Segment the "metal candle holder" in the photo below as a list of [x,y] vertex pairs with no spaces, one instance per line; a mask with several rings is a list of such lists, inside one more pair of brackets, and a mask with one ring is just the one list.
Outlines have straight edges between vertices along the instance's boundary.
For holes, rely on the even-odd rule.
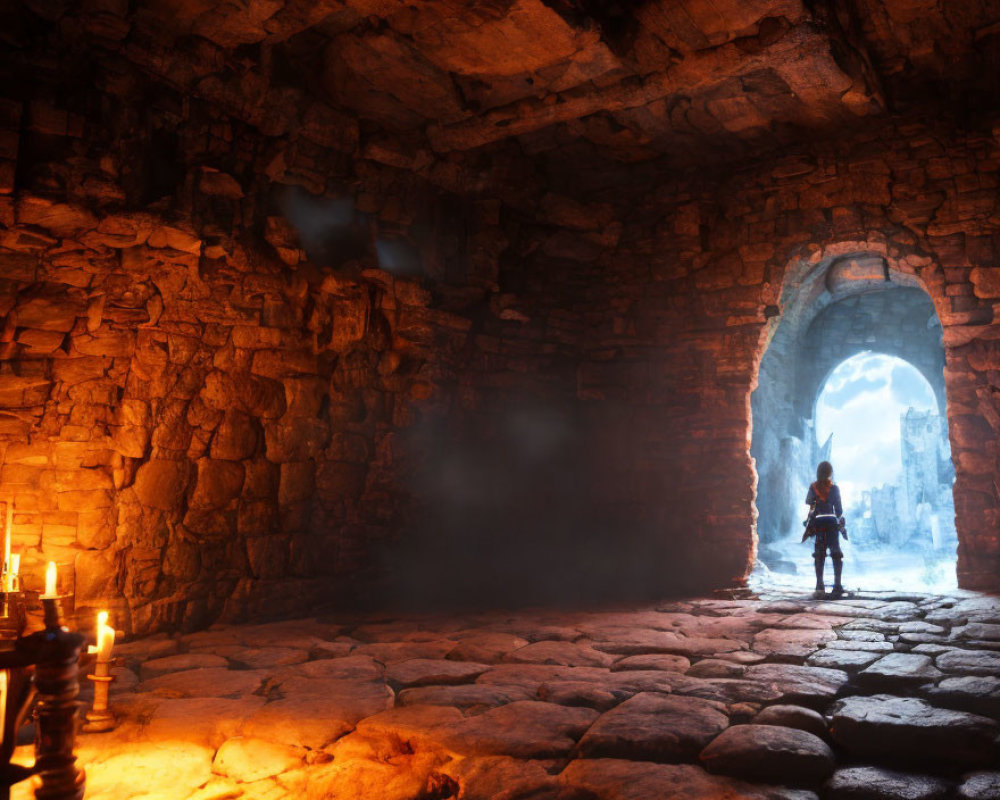
[[109,697],[110,685],[116,678],[109,674],[114,659],[110,657],[102,659],[98,652],[95,664],[94,673],[86,676],[94,685],[94,698],[91,710],[86,713],[85,717],[86,721],[82,727],[83,732],[94,733],[114,730],[116,719],[109,706]]
[[[3,722],[3,740],[0,746],[0,800],[8,799],[10,786],[36,774],[41,779],[35,794],[36,800],[82,800],[84,793],[84,773],[75,766],[75,719],[78,707],[78,664],[84,637],[63,627],[60,615],[60,597],[42,596],[45,629],[23,636],[24,625],[17,627],[17,621],[26,619],[24,596],[22,592],[11,592],[4,595],[5,618],[15,624],[4,626],[4,633],[15,632],[15,638],[7,637],[7,649],[0,651],[0,670],[7,670],[9,675]],[[35,763],[29,768],[9,763],[15,747],[18,729],[37,694],[36,715]]]

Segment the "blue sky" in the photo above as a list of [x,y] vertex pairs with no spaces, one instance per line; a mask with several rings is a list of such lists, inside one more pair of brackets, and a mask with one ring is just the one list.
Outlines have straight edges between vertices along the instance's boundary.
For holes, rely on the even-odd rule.
[[937,410],[937,402],[927,381],[913,366],[897,358],[871,353],[862,353],[843,362],[830,375],[821,391],[816,408],[816,434],[821,445],[833,433],[832,461],[835,471],[834,479],[841,487],[845,508],[860,502],[862,491],[872,487],[900,481],[902,469],[900,457],[900,414],[913,407],[923,410]]

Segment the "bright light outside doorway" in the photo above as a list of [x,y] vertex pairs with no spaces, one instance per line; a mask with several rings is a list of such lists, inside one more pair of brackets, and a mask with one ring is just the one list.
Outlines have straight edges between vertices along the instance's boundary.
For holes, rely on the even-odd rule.
[[[938,591],[956,588],[956,538],[952,489],[954,474],[945,419],[930,384],[916,368],[899,358],[867,352],[846,359],[830,373],[820,390],[815,406],[814,429],[818,445],[835,467],[835,480],[841,488],[850,540],[845,545],[844,583],[847,588]],[[799,543],[800,532],[780,543],[785,567],[779,581],[805,585],[812,582],[811,545]],[[798,501],[804,518],[807,511],[802,495]]]

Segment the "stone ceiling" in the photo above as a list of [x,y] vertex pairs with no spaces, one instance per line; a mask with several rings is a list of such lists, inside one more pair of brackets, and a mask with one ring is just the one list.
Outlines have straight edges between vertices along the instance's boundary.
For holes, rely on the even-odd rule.
[[841,128],[932,92],[937,96],[995,87],[1000,29],[1000,4],[994,0],[655,0],[625,4],[598,0],[426,0],[417,4],[391,0],[145,0],[135,15],[135,23],[162,36],[167,32],[193,34],[252,58],[269,58],[295,79],[389,131],[406,132],[438,152],[463,151],[516,136],[530,153],[586,142],[626,161],[670,154],[680,159],[699,158],[722,145],[742,149],[769,142],[790,142],[806,131]]
[[[411,151],[444,156],[514,139],[527,154],[551,153],[567,159],[598,155],[631,162],[660,158],[681,166],[726,160],[859,125],[886,112],[949,98],[968,108],[975,97],[995,100],[1000,66],[1000,1],[988,0],[647,0],[638,3],[597,0],[212,0],[92,0],[81,5],[55,0],[32,0],[23,4],[46,18],[79,21],[93,44],[110,46],[181,88],[197,86],[200,95],[212,95],[212,83],[235,77],[248,98],[280,84],[357,115],[369,140],[383,136]],[[280,104],[258,110],[257,117],[277,119],[287,112]]]

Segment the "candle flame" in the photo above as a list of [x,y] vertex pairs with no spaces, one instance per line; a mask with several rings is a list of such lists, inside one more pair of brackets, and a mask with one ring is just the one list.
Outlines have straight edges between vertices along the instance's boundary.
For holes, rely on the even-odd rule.
[[95,649],[99,661],[108,661],[111,657],[111,651],[113,647],[116,633],[114,628],[108,625],[107,622],[109,615],[107,610],[101,610],[97,616],[97,645]]
[[45,597],[53,597],[57,596],[57,569],[55,561],[49,561],[46,572],[45,589]]
[[17,576],[19,572],[21,556],[19,553],[16,553],[11,556],[11,565],[10,569],[12,576]]

